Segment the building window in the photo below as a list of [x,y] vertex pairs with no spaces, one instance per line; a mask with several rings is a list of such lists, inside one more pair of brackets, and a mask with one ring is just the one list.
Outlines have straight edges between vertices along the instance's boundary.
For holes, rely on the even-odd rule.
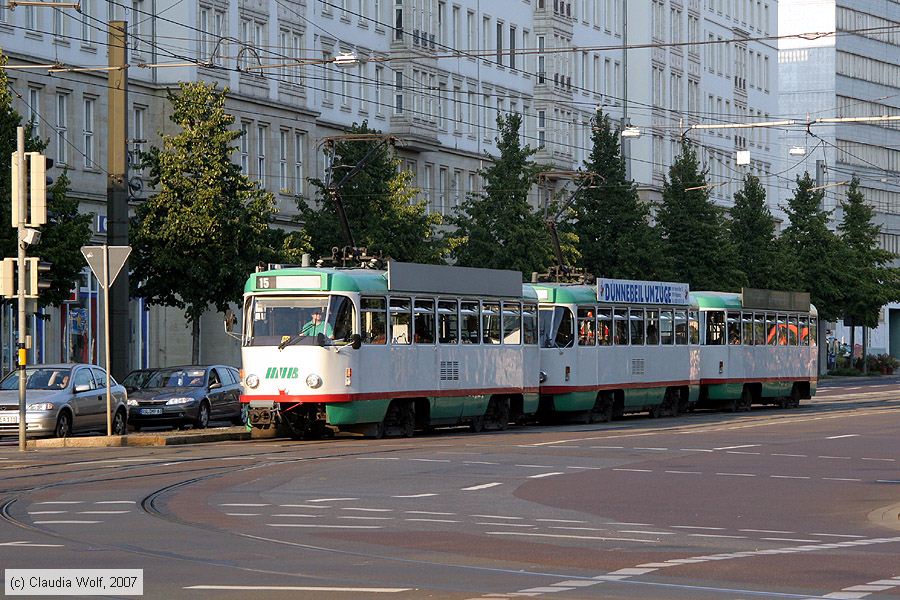
[[375,66],[375,99],[376,111],[379,115],[383,113],[382,103],[383,101],[382,89],[383,87],[384,67],[380,66]]
[[93,45],[95,39],[94,16],[94,0],[83,0],[81,3],[81,35],[82,43],[86,45]]
[[404,107],[403,106],[403,75],[402,71],[394,71],[394,78],[395,96],[394,101],[394,114],[398,115],[403,114]]
[[38,134],[40,130],[40,123],[39,119],[40,109],[40,90],[36,88],[28,88],[28,95],[27,118],[29,123],[33,125],[35,134]]
[[281,192],[290,193],[292,185],[290,185],[288,163],[289,132],[282,129],[279,133],[279,188]]
[[265,187],[266,181],[266,154],[267,132],[267,126],[261,125],[257,125],[257,175],[260,186]]
[[503,58],[503,32],[504,26],[503,22],[498,20],[496,24],[496,61],[499,65],[503,64],[502,56]]
[[368,92],[369,88],[366,71],[367,65],[366,63],[362,63],[357,66],[358,89],[359,105],[359,112],[368,112]]
[[398,41],[402,41],[403,37],[403,0],[395,0],[394,19],[394,40]]
[[83,139],[84,167],[87,169],[95,168],[94,137],[94,117],[95,99],[84,98],[84,120]]
[[245,123],[241,123],[240,153],[241,171],[243,175],[248,176],[249,174],[249,124]]
[[133,112],[133,125],[132,129],[133,141],[132,158],[131,162],[133,170],[140,170],[140,162],[145,142],[144,137],[144,127],[146,111],[146,107],[134,107]]
[[68,94],[57,94],[57,110],[56,131],[57,163],[60,165],[68,165],[68,120],[67,116],[68,106]]
[[510,26],[509,33],[509,66],[512,70],[516,68],[516,38],[517,30],[515,26]]
[[441,215],[445,214],[446,208],[446,196],[448,173],[448,169],[445,167],[440,167],[439,172],[437,196],[437,210]]
[[538,145],[540,148],[544,148],[546,144],[546,110],[539,110],[538,113],[537,123],[538,131]]
[[303,193],[305,188],[304,169],[305,141],[305,133],[301,132],[295,132],[294,137],[294,192],[299,195]]

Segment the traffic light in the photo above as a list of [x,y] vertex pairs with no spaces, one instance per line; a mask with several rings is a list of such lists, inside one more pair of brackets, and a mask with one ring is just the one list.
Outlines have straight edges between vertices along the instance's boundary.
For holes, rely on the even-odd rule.
[[[26,157],[26,206],[25,225],[29,227],[39,227],[47,222],[47,187],[53,183],[53,179],[47,176],[47,172],[53,165],[53,160],[37,152],[27,152]],[[18,187],[18,166],[17,153],[12,153],[12,226],[17,228],[19,224]]]
[[46,290],[50,287],[51,283],[47,277],[51,268],[51,263],[47,262],[43,262],[37,257],[26,257],[26,298],[37,298],[42,290]]

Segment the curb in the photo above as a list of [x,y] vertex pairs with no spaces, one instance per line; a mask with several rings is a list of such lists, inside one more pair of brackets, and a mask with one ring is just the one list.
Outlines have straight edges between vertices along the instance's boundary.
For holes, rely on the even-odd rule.
[[110,447],[123,447],[130,446],[134,447],[165,446],[206,443],[212,442],[250,440],[250,433],[245,431],[234,432],[230,431],[188,435],[151,435],[144,434],[134,435],[75,437],[27,440],[27,449],[54,448],[87,448]]
[[873,523],[893,529],[900,530],[900,503],[877,509],[869,513],[868,520]]

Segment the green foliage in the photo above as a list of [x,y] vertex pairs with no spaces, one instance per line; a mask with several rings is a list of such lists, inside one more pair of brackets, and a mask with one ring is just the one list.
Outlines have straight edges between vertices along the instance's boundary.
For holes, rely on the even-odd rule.
[[657,217],[658,226],[663,233],[665,253],[671,258],[671,277],[676,281],[688,282],[692,289],[709,290],[736,290],[744,283],[744,273],[738,268],[737,255],[728,233],[728,228],[721,209],[710,200],[707,188],[691,189],[707,185],[705,169],[701,171],[695,150],[690,142],[683,140],[681,154],[675,158],[663,187],[662,201]]
[[[91,235],[90,226],[92,214],[79,214],[79,201],[67,195],[69,180],[65,172],[48,188],[47,195],[49,222],[41,227],[41,243],[28,248],[28,256],[39,256],[42,260],[51,262],[52,266],[46,278],[52,285],[41,293],[39,300],[41,306],[57,305],[67,298],[85,263],[79,247],[88,243]],[[17,148],[17,128],[22,125],[22,118],[13,107],[9,81],[5,70],[0,67],[0,253],[1,257],[17,257],[17,229],[11,226],[11,166],[10,157]],[[48,144],[34,135],[34,123],[25,124],[25,152],[43,152]],[[0,54],[0,65],[6,65],[7,58]]]
[[838,226],[839,236],[848,259],[843,270],[844,306],[844,316],[852,318],[855,323],[869,327],[877,327],[880,308],[887,303],[900,300],[900,270],[890,265],[896,257],[893,253],[881,248],[878,242],[881,227],[873,223],[874,211],[866,202],[863,194],[859,188],[859,179],[854,176],[842,205],[844,214],[842,223]]
[[620,152],[618,129],[613,127],[608,116],[598,109],[592,127],[592,149],[584,164],[585,173],[595,175],[593,183],[580,190],[572,207],[576,217],[573,228],[578,240],[577,246],[581,256],[581,265],[589,272],[597,276],[630,279],[657,279],[669,271],[659,235],[650,224],[650,207],[639,199],[635,182],[626,180],[625,164]]
[[518,270],[528,279],[533,271],[542,272],[553,262],[553,252],[546,226],[540,213],[532,209],[528,201],[528,193],[535,180],[539,167],[529,160],[536,150],[520,145],[521,116],[517,114],[497,115],[498,133],[496,140],[500,155],[496,157],[488,156],[491,164],[480,172],[484,185],[483,192],[470,195],[460,206],[451,221],[457,228],[450,236],[451,252],[460,266]]
[[821,209],[823,194],[821,190],[813,191],[814,183],[808,172],[796,178],[797,184],[793,197],[789,199],[786,211],[790,224],[780,237],[791,274],[789,281],[790,289],[809,292],[813,303],[816,307],[821,318],[827,321],[834,321],[841,315],[844,290],[843,273],[847,266],[846,255],[842,250],[839,239],[828,227],[829,213]]
[[131,224],[130,236],[134,250],[131,258],[133,293],[146,299],[149,303],[184,308],[187,320],[196,323],[211,303],[221,312],[232,302],[240,301],[245,280],[256,264],[277,258],[271,244],[278,239],[268,228],[276,208],[273,197],[241,173],[240,167],[230,161],[234,141],[242,134],[231,129],[235,118],[225,111],[226,91],[217,91],[216,86],[203,83],[181,83],[179,93],[169,92],[173,112],[170,118],[181,130],[179,134],[163,136],[163,148],[152,147],[143,157],[143,165],[150,169],[150,183],[158,192],[137,208]]
[[730,239],[736,250],[739,264],[746,275],[747,286],[755,288],[782,289],[789,284],[785,280],[784,265],[785,261],[775,233],[775,221],[769,210],[764,189],[756,176],[748,174],[744,179],[742,189],[734,194],[735,203],[731,210]]
[[[368,248],[370,254],[379,252],[384,256],[400,261],[427,263],[440,263],[443,253],[442,245],[434,234],[434,228],[442,222],[439,214],[428,214],[425,202],[412,202],[418,190],[412,187],[413,174],[406,170],[398,170],[400,164],[390,145],[374,141],[340,141],[326,151],[332,163],[332,185],[340,183],[348,172],[362,162],[362,168],[348,179],[336,192],[340,195],[356,246]],[[316,189],[315,206],[310,206],[304,198],[298,198],[299,220],[302,224],[316,257],[329,257],[333,247],[341,248],[348,245],[343,235],[331,189],[321,180],[312,178],[311,183]],[[377,134],[364,123],[352,126],[348,134]]]

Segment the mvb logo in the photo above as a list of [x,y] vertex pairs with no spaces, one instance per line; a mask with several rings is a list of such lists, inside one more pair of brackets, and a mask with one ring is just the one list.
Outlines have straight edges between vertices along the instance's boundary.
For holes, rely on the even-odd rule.
[[266,373],[266,379],[294,379],[299,378],[299,369],[295,367],[268,367]]

